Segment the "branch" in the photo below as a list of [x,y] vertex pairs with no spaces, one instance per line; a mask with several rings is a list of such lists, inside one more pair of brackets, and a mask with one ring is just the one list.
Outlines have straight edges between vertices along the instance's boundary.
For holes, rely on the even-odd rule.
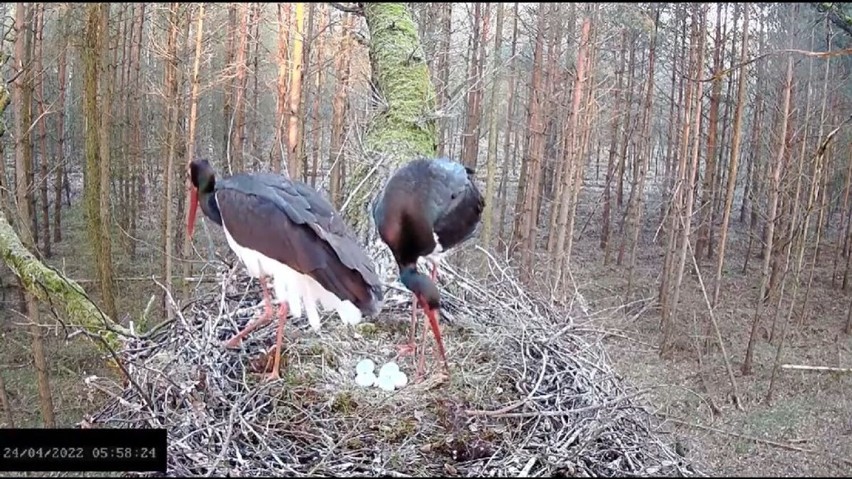
[[359,2],[353,5],[346,5],[339,3],[333,2],[329,2],[329,5],[343,12],[356,14],[357,15],[364,16],[364,12],[363,8]]
[[709,78],[701,79],[692,78],[686,75],[680,75],[685,79],[696,82],[711,82],[718,79],[721,79],[729,75],[734,71],[770,56],[786,53],[793,53],[813,57],[822,58],[824,59],[839,56],[852,55],[852,48],[822,52],[814,52],[805,50],[793,49],[784,49],[766,53],[753,58],[724,70],[721,70],[717,73]]
[[111,353],[119,347],[118,335],[131,336],[129,330],[118,324],[108,317],[94,304],[80,285],[74,281],[67,278],[59,272],[41,262],[22,244],[19,237],[7,220],[4,213],[0,210],[0,257],[15,275],[19,277],[26,290],[31,293],[40,301],[51,303],[55,300],[63,306],[73,326],[83,329],[90,335],[102,339],[95,342],[98,346]]
[[851,19],[843,14],[840,8],[833,3],[828,3],[816,2],[811,4],[816,7],[817,11],[821,13],[826,13],[829,20],[852,37],[852,19]]

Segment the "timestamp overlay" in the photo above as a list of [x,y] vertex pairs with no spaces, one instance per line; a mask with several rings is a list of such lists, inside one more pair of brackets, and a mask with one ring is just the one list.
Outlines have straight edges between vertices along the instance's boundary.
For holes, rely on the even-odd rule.
[[29,429],[0,429],[0,471],[77,472],[89,471],[102,472],[166,472],[167,446],[167,433],[165,429],[109,429],[33,428]]

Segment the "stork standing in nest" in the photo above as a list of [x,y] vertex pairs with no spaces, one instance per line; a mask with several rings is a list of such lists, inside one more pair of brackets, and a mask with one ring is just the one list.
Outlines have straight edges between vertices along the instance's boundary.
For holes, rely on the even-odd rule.
[[222,227],[229,245],[245,266],[249,275],[259,280],[263,291],[265,306],[264,313],[227,342],[226,347],[235,349],[250,332],[271,322],[274,313],[266,279],[272,276],[275,295],[279,302],[274,368],[268,379],[280,379],[279,370],[284,326],[289,311],[296,317],[301,317],[303,305],[310,325],[316,331],[321,330],[317,302],[326,310],[335,310],[345,325],[359,324],[363,315],[373,316],[380,311],[383,303],[382,287],[371,260],[332,205],[314,189],[300,181],[293,181],[281,175],[266,173],[240,174],[217,180],[213,169],[207,160],[197,160],[190,163],[191,195],[188,234],[192,236],[198,204],[209,219]]
[[[418,302],[423,309],[436,341],[438,355],[448,376],[449,372],[438,320],[440,309],[440,294],[435,284],[438,267],[444,254],[473,236],[484,207],[484,200],[474,180],[474,170],[447,158],[421,159],[412,160],[393,174],[373,204],[372,214],[380,237],[392,252],[397,263],[400,280],[413,294],[409,342],[398,346],[400,354],[407,355],[415,352],[416,311]],[[431,265],[431,275],[427,276],[417,271],[417,260],[423,256]],[[421,350],[417,368],[417,380],[422,374],[425,351],[426,333],[424,328]]]

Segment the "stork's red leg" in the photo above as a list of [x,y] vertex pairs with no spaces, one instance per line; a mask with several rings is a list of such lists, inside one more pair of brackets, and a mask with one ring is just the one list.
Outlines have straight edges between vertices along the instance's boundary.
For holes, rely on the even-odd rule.
[[276,336],[275,356],[274,357],[273,371],[264,377],[267,380],[276,380],[281,379],[279,373],[282,350],[281,349],[283,338],[284,327],[286,323],[288,312],[288,307],[286,303],[281,303],[279,306],[279,321]]
[[[426,312],[431,328],[436,340],[438,354],[438,358],[443,364],[444,369],[447,375],[450,375],[449,367],[446,358],[445,351],[439,326],[435,310],[426,307]],[[425,356],[425,351],[423,353]]]
[[409,339],[408,343],[401,344],[397,346],[399,355],[406,356],[413,354],[416,350],[415,338],[416,324],[416,314],[418,301],[417,300],[416,295],[413,295],[412,306],[412,315],[410,325]]
[[425,352],[426,348],[428,335],[427,328],[424,326],[421,338],[421,345],[417,361],[417,364],[415,376],[415,383],[420,382],[422,378],[424,369]]
[[254,321],[249,323],[243,330],[229,340],[225,345],[226,348],[238,348],[245,337],[254,330],[271,322],[273,312],[272,305],[265,277],[261,277],[260,282],[264,296],[264,313]]
[[431,275],[431,279],[433,282],[433,284],[436,280],[437,276],[437,262],[433,260],[432,264]]

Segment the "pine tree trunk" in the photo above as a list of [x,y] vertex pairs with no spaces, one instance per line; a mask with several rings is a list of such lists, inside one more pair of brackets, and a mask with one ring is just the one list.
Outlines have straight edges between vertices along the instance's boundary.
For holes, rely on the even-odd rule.
[[[200,84],[199,77],[202,48],[204,17],[204,3],[198,5],[195,45],[195,55],[191,80],[191,99],[186,151],[187,165],[191,163],[194,159],[198,101]],[[183,250],[183,263],[182,274],[183,296],[186,297],[188,293],[188,284],[185,279],[191,275],[191,265],[189,261],[191,250],[192,240],[188,235],[184,235]],[[185,223],[188,224],[189,218],[189,212],[192,206],[189,202],[191,195],[192,186],[189,175],[185,175],[185,199],[187,203],[185,208]]]
[[[623,114],[621,111],[613,111],[611,123],[612,126],[605,183],[603,194],[602,222],[600,242],[600,248],[604,250],[604,265],[608,265],[610,261],[611,245],[610,241],[611,209],[611,200],[612,182],[615,171],[619,135],[620,121]],[[627,47],[627,29],[621,29],[621,45],[618,56],[618,65],[616,71],[616,83],[613,104],[621,105],[621,98],[625,65],[625,55]]]
[[717,138],[720,100],[721,99],[722,79],[719,73],[722,66],[722,53],[724,40],[721,27],[722,23],[722,3],[717,3],[715,43],[713,57],[713,72],[714,78],[711,91],[709,110],[705,172],[703,180],[703,193],[699,208],[702,212],[703,217],[698,228],[695,250],[696,257],[699,261],[708,245],[710,232],[713,205],[711,203],[716,182],[716,166],[718,154],[716,142]]
[[[46,124],[48,120],[45,105],[45,90],[44,86],[46,74],[42,73],[39,75],[38,96],[37,100],[39,111],[39,117],[38,121],[40,144],[39,151],[40,155],[39,166],[40,171],[39,182],[42,232],[40,236],[43,244],[42,251],[45,258],[51,258],[51,243],[49,209],[48,190],[49,178],[48,160],[49,156],[47,146],[47,131]],[[36,7],[35,45],[34,52],[34,67],[37,72],[43,72],[44,14],[44,3],[38,3]]]
[[[497,12],[494,48],[492,63],[494,74],[493,84],[489,101],[488,114],[489,129],[485,197],[490,199],[494,198],[495,190],[497,153],[499,132],[497,122],[497,99],[499,95],[502,76],[499,72],[499,67],[501,56],[504,10],[503,4],[496,2],[495,7]],[[486,247],[490,249],[494,218],[494,201],[488,201],[483,212],[484,220],[481,243]]]
[[109,16],[110,4],[102,4],[99,35],[104,35],[100,39],[100,61],[104,62],[99,76],[101,95],[98,103],[100,124],[99,141],[100,154],[98,166],[100,170],[98,177],[100,184],[98,199],[99,220],[100,249],[97,257],[104,309],[110,317],[117,318],[117,308],[115,302],[111,230],[112,221],[111,214],[111,191],[110,187],[111,171],[110,136],[112,124],[111,117],[115,72],[116,65],[111,58],[112,45],[109,33]]
[[244,158],[244,146],[246,134],[246,112],[247,70],[248,26],[248,18],[250,13],[248,4],[239,4],[238,11],[239,24],[238,37],[235,41],[236,47],[235,61],[236,71],[235,86],[233,93],[234,116],[232,140],[232,171],[241,172],[245,169]]
[[289,10],[289,4],[277,3],[277,12],[278,29],[277,40],[277,58],[278,62],[277,81],[277,96],[275,138],[271,157],[273,172],[280,173],[285,156],[286,144],[286,117],[288,96],[287,91],[287,77],[288,73],[287,62],[289,51],[288,41],[289,33],[289,12],[285,16],[285,10]]
[[764,248],[762,274],[758,297],[744,360],[741,371],[743,375],[751,374],[754,344],[756,340],[764,299],[769,281],[770,267],[772,257],[775,223],[779,200],[780,191],[781,172],[785,157],[788,138],[788,118],[791,105],[791,98],[793,83],[793,60],[792,55],[788,54],[786,84],[784,90],[784,95],[781,113],[780,138],[777,156],[774,161],[772,179],[766,235],[766,240]]
[[[515,2],[513,18],[511,53],[508,67],[510,71],[507,104],[506,125],[503,148],[503,160],[501,164],[501,178],[499,192],[499,199],[500,207],[498,219],[498,237],[503,244],[503,249],[508,250],[505,232],[506,220],[506,210],[508,202],[508,173],[509,167],[508,163],[512,152],[513,137],[516,130],[513,128],[515,120],[515,106],[517,102],[517,70],[515,57],[517,50],[519,3]],[[514,157],[511,162],[514,163]]]
[[544,126],[542,114],[545,93],[543,89],[542,76],[542,61],[543,55],[544,33],[549,8],[548,4],[539,2],[538,9],[537,31],[535,43],[531,76],[527,128],[529,135],[521,181],[524,186],[521,194],[519,190],[516,209],[518,213],[513,241],[521,250],[520,275],[522,282],[528,283],[531,278],[532,255],[535,244],[535,200],[538,194],[544,143]]
[[642,215],[644,208],[644,200],[645,194],[644,190],[648,164],[652,153],[652,116],[657,36],[660,13],[660,9],[656,8],[654,14],[654,29],[651,35],[648,59],[648,68],[645,101],[643,112],[642,124],[641,151],[635,167],[637,171],[633,178],[639,179],[632,187],[627,213],[628,223],[626,230],[630,236],[629,247],[629,268],[626,292],[626,297],[630,298],[636,264],[636,256],[642,224]]
[[[712,300],[712,305],[715,309],[718,302],[722,280],[722,275],[727,243],[728,230],[736,182],[741,146],[742,113],[744,108],[747,70],[743,67],[739,77],[733,127],[733,138],[729,162],[729,169],[727,181],[725,199],[721,229],[721,233]],[[744,4],[744,21],[740,57],[740,61],[744,63],[748,55],[748,46],[749,6]],[[700,251],[697,247],[695,251]]]
[[[451,56],[450,51],[451,45],[452,23],[452,16],[453,2],[439,3],[441,28],[440,57],[440,65],[438,68],[439,83],[436,87],[438,104],[437,109],[446,115],[445,109],[448,105],[450,87],[449,82],[450,60]],[[445,116],[440,122],[440,128],[438,146],[438,155],[442,157],[446,155],[446,148],[448,140],[449,123]]]
[[[162,301],[163,313],[167,320],[171,320],[174,313],[173,308],[169,306],[167,292],[172,292],[173,263],[172,259],[173,245],[173,213],[172,208],[175,182],[174,167],[177,153],[179,109],[178,105],[179,97],[178,86],[180,82],[177,57],[178,47],[179,22],[178,3],[171,3],[169,9],[169,24],[166,52],[164,86],[166,96],[167,128],[167,137],[164,154],[163,177],[165,192],[161,209],[163,213],[162,247],[163,261],[163,268],[162,272],[163,284],[166,290],[163,294]],[[238,69],[243,62],[242,57],[238,56]]]
[[302,60],[302,51],[304,40],[304,3],[295,3],[294,22],[294,33],[290,58],[291,70],[290,68],[288,131],[288,171],[290,179],[303,180],[302,164],[301,159],[302,145],[300,140],[301,136],[301,107],[303,71]]
[[65,92],[67,83],[68,53],[67,18],[68,12],[66,8],[60,15],[60,34],[59,71],[59,99],[56,108],[61,114],[56,117],[56,170],[53,174],[53,242],[58,243],[62,241],[62,182],[65,170]]
[[337,80],[332,108],[332,127],[330,147],[329,167],[331,171],[329,192],[334,207],[339,208],[343,201],[342,192],[342,172],[345,161],[344,148],[346,136],[345,120],[347,115],[350,68],[350,57],[351,45],[350,32],[352,25],[352,15],[344,12],[344,20],[340,32],[338,53],[336,59]]
[[[312,106],[312,145],[313,149],[311,175],[311,185],[315,187],[317,182],[319,162],[322,152],[321,145],[323,136],[324,122],[320,115],[320,111],[321,101],[324,96],[323,87],[325,53],[325,45],[323,41],[324,35],[321,33],[317,35],[316,43],[316,61],[317,69]],[[318,32],[324,32],[329,30],[325,7],[322,3],[319,7],[319,19]]]
[[[31,173],[32,165],[31,111],[32,101],[32,72],[28,68],[13,81],[15,117],[15,135],[17,142],[15,148],[16,175],[15,192],[18,208],[18,221],[23,247],[34,251],[36,247],[35,229],[29,230],[32,226],[31,217],[34,213],[30,198],[33,194]],[[25,294],[26,311],[31,336],[31,346],[39,393],[39,404],[45,428],[55,427],[54,407],[50,387],[47,364],[36,296],[28,288]],[[17,3],[15,15],[15,29],[18,33],[15,40],[14,51],[15,66],[18,73],[29,65],[31,51],[28,47],[29,41],[25,38],[27,10],[25,3]]]

